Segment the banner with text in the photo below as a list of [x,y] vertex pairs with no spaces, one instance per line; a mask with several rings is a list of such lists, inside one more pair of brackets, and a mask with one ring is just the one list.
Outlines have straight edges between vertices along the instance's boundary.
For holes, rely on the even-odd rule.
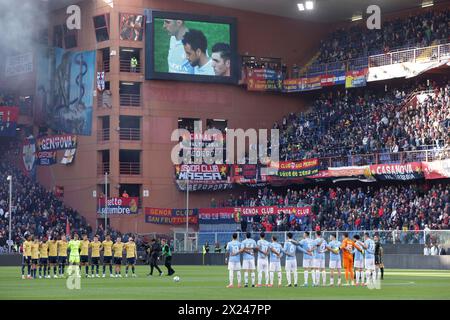
[[[148,223],[158,224],[177,225],[186,225],[186,209],[180,209],[158,208],[150,208],[146,207],[144,210],[145,214],[145,222]],[[188,214],[189,224],[198,224],[198,209],[189,209]]]
[[424,174],[421,162],[412,162],[414,163],[398,164],[391,164],[369,165],[370,175],[375,177],[378,180],[411,180],[420,179],[424,178]]
[[107,198],[106,202],[107,206],[105,204],[105,197],[100,197],[97,210],[97,214],[104,215],[106,211],[107,215],[123,215],[138,214],[138,197],[117,197]]
[[287,161],[281,161],[277,163],[274,162],[270,164],[272,168],[278,168],[277,176],[285,178],[296,178],[314,175],[318,173],[318,168],[319,162],[317,158],[295,162]]
[[202,190],[207,191],[223,190],[232,188],[232,184],[229,175],[229,166],[224,164],[220,165],[194,164],[183,164],[181,165],[175,165],[175,175],[177,187],[182,191],[186,191],[189,183],[189,191],[198,191]]
[[247,72],[247,91],[280,91],[282,87],[282,73],[271,69],[249,69]]
[[63,135],[59,135],[42,137],[37,139],[37,145],[38,151],[49,151],[53,150],[74,149],[77,147],[77,135],[65,134]]
[[36,165],[43,166],[48,166],[56,164],[57,160],[56,158],[57,156],[57,152],[55,151],[45,151],[41,152],[37,152],[36,161]]

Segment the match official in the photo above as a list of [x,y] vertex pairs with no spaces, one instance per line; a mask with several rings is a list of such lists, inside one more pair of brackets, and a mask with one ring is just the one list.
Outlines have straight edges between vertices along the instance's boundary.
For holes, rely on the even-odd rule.
[[152,276],[153,274],[153,269],[155,268],[158,270],[160,277],[163,273],[159,267],[158,268],[157,261],[158,261],[161,250],[161,245],[155,240],[157,239],[152,239],[152,243],[151,245],[149,255],[150,253],[150,258],[149,263],[150,261],[150,272],[148,275],[148,276]]
[[172,267],[172,255],[171,250],[169,245],[164,238],[161,240],[162,244],[162,254],[165,258],[165,267],[167,268],[168,272],[168,276],[174,275],[175,271]]

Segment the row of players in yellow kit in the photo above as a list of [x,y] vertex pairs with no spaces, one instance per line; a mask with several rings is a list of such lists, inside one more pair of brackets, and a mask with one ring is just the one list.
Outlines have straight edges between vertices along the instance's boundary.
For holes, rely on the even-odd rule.
[[[88,240],[87,235],[83,235],[83,240],[78,240],[78,235],[75,233],[71,241],[67,243],[65,234],[61,234],[59,241],[55,238],[48,241],[44,236],[40,242],[39,239],[29,235],[23,243],[23,253],[22,278],[25,278],[24,271],[26,266],[28,269],[28,274],[27,278],[36,278],[38,268],[39,270],[39,278],[42,278],[42,270],[44,271],[43,277],[50,278],[51,269],[53,266],[53,274],[54,278],[63,277],[69,249],[70,252],[69,257],[69,264],[78,266],[81,272],[81,266],[85,266],[85,277],[99,277],[100,252],[103,251],[103,277],[106,277],[106,265],[109,265],[110,277],[121,277],[121,267],[123,256],[123,251],[126,251],[127,264],[126,269],[126,278],[128,275],[128,270],[130,265],[132,270],[132,276],[135,277],[135,265],[137,254],[136,244],[130,236],[128,243],[122,243],[119,236],[114,244],[108,234],[105,240],[100,242],[97,235],[92,242]],[[113,276],[112,267],[113,262],[115,266],[115,271]],[[89,264],[91,265],[91,275],[89,275]],[[91,262],[89,263],[89,251],[90,253]],[[57,265],[59,265],[58,276],[57,273]]]

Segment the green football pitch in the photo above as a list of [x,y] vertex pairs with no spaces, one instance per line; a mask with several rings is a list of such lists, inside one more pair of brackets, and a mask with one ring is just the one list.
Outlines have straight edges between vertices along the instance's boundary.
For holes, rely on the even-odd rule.
[[[293,299],[450,299],[450,272],[443,270],[385,270],[385,278],[381,283],[380,289],[369,289],[365,287],[304,287],[242,288],[225,288],[228,280],[228,272],[225,266],[175,266],[178,276],[182,279],[178,282],[174,282],[172,277],[162,276],[146,277],[149,270],[148,266],[138,266],[137,271],[138,278],[109,278],[107,273],[107,278],[81,278],[80,289],[67,289],[67,279],[20,279],[20,267],[0,267],[0,299],[43,299],[47,300],[58,299],[164,299],[184,300],[201,299]],[[303,272],[299,268],[299,285],[303,284]],[[287,283],[283,272],[283,285]]]

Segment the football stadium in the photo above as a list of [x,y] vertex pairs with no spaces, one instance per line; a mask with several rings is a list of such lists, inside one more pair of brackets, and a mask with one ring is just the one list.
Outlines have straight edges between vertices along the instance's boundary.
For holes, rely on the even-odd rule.
[[[450,0],[0,0],[0,150],[0,300],[260,300],[416,300],[450,300]],[[190,313],[188,304],[179,314]]]

